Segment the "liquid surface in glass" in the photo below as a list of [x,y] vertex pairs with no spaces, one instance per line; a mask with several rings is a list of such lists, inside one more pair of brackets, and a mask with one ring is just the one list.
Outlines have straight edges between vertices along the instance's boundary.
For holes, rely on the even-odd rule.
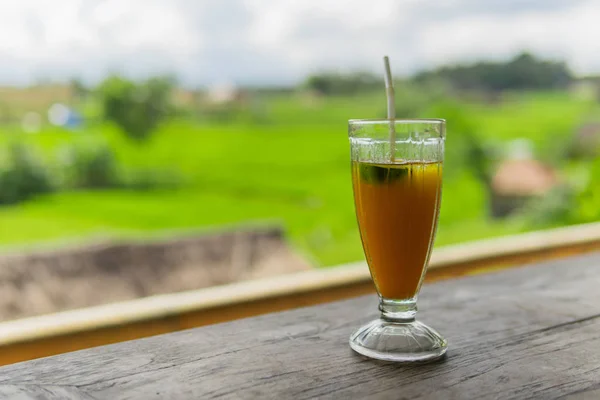
[[419,162],[375,163],[360,161],[352,161],[352,177],[357,216],[363,246],[372,277],[381,296],[388,299],[408,299],[414,297],[418,291],[435,233],[440,202],[442,171],[442,162]]

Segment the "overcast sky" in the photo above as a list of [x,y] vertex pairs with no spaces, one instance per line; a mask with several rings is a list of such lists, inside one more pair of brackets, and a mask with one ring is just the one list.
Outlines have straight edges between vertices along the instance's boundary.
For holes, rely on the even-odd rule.
[[137,78],[159,73],[175,73],[184,84],[195,85],[229,82],[245,84],[275,84],[296,82],[311,72],[322,70],[381,70],[381,55],[389,54],[395,74],[409,74],[420,68],[451,62],[481,59],[503,59],[525,49],[543,56],[566,60],[577,74],[600,73],[600,0],[243,0],[0,0],[0,84],[27,84],[39,79],[64,79],[79,77],[87,81],[96,81],[112,70]]

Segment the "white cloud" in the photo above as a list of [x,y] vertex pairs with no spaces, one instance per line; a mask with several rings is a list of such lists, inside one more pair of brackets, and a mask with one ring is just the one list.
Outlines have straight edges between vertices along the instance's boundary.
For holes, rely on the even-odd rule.
[[76,76],[95,81],[110,71],[119,71],[135,77],[173,71],[189,84],[204,84],[216,81],[232,80],[244,83],[275,83],[296,81],[312,71],[323,69],[349,70],[358,68],[379,71],[382,54],[390,54],[395,72],[410,73],[421,67],[476,58],[503,58],[525,49],[544,55],[565,59],[578,73],[600,72],[600,47],[594,39],[600,37],[600,26],[595,20],[600,13],[600,1],[534,0],[489,0],[485,2],[474,0],[435,1],[431,0],[345,0],[286,0],[278,1],[256,0],[103,0],[61,0],[59,4],[43,0],[0,1],[0,83],[24,84],[39,78],[67,79]]
[[531,10],[507,18],[501,15],[467,16],[429,26],[423,30],[420,40],[422,44],[422,56],[425,62],[433,64],[477,58],[483,55],[495,58],[504,58],[524,49],[543,54],[549,57],[564,59],[577,71],[585,73],[600,71],[600,45],[594,38],[600,37],[600,24],[593,22],[600,13],[600,2],[588,1],[570,9],[540,10]]

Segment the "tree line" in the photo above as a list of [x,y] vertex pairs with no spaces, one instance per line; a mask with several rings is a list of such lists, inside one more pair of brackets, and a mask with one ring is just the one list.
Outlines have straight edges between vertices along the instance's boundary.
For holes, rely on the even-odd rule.
[[[501,90],[558,89],[564,88],[575,79],[567,64],[562,61],[546,60],[524,52],[507,61],[500,62],[482,61],[470,64],[461,64],[445,66],[417,73],[410,80],[416,83],[433,82],[445,83],[458,90],[503,91]],[[304,85],[308,89],[317,91],[326,95],[349,95],[372,89],[381,89],[383,84],[380,76],[365,72],[349,74],[340,74],[327,72],[311,75],[305,80]]]

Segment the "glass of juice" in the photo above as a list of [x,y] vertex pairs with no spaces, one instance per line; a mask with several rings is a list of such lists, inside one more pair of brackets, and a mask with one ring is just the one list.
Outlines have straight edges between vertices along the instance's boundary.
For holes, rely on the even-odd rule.
[[417,308],[417,298],[426,270],[433,245],[440,207],[445,135],[445,121],[440,119],[349,120],[352,178],[356,213],[363,247],[367,262],[379,299],[380,317],[357,330],[350,338],[350,346],[358,353],[376,359],[401,362],[428,361],[442,357],[446,352],[447,342],[439,333],[415,319]]

